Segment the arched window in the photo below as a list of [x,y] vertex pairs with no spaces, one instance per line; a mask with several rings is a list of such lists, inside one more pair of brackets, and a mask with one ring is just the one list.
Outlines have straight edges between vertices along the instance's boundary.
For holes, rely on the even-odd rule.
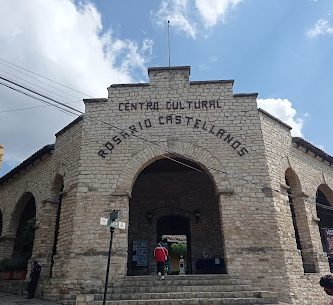
[[288,197],[292,220],[295,236],[296,245],[298,250],[301,251],[302,262],[304,271],[304,273],[313,273],[317,272],[315,258],[313,255],[313,247],[311,241],[311,237],[307,220],[307,216],[304,201],[302,197],[302,190],[300,181],[297,175],[292,169],[287,169],[285,176],[285,180],[288,187],[289,185],[288,193]]

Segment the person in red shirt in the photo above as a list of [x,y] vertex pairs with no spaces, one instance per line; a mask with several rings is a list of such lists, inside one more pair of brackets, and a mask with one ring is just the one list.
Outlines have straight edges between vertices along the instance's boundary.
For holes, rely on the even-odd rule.
[[154,250],[154,257],[157,263],[157,267],[158,275],[161,276],[160,280],[164,280],[165,269],[165,265],[168,258],[168,250],[166,244],[161,241],[160,240]]
[[[328,295],[333,296],[333,276],[331,275],[325,275],[320,278],[320,283],[319,281],[320,286],[324,288],[324,290]],[[329,304],[329,305],[333,305],[333,298]]]

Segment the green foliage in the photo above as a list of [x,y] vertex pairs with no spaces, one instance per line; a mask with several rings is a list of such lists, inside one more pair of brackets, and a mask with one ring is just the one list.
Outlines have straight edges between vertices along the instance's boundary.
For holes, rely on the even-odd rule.
[[0,260],[0,271],[18,271],[25,270],[27,267],[28,262],[27,258],[13,258],[9,259],[8,258]]
[[187,253],[187,244],[183,243],[172,243],[170,247],[170,255],[176,255],[180,257],[181,256],[186,257]]
[[35,217],[33,217],[28,219],[23,223],[21,228],[19,228],[19,232],[16,238],[14,252],[13,256],[15,257],[22,258],[29,258],[31,257],[34,239],[35,234],[35,230],[34,228],[36,220]]

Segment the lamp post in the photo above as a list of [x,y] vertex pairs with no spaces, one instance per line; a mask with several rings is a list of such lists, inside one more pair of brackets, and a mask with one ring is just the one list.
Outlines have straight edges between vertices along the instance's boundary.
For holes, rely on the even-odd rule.
[[118,214],[119,210],[113,210],[110,214],[107,225],[108,226],[110,227],[110,240],[109,245],[108,258],[106,274],[104,290],[103,301],[103,305],[105,305],[107,292],[109,276],[110,266],[111,256],[112,244],[114,231],[116,227],[115,221],[118,217]]
[[111,232],[109,245],[108,258],[106,274],[105,283],[103,299],[103,305],[105,305],[107,292],[108,283],[109,275],[110,266],[111,254],[112,246],[113,236],[115,228],[111,226],[110,227],[110,234]]

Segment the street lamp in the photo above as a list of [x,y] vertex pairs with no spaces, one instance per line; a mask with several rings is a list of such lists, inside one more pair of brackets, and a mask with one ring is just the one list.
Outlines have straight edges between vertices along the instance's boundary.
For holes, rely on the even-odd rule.
[[109,249],[108,256],[107,269],[106,274],[104,291],[103,300],[103,305],[105,305],[106,299],[107,289],[108,285],[109,273],[110,267],[111,253],[113,237],[114,229],[115,231],[116,226],[115,222],[118,217],[118,214],[119,210],[113,210],[110,214],[107,224],[110,228],[110,236]]

